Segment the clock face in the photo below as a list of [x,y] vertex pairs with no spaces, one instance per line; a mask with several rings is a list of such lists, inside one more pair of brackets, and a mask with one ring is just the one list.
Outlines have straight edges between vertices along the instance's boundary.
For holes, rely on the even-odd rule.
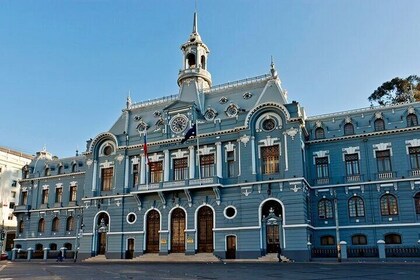
[[173,117],[171,121],[170,122],[170,126],[171,130],[175,133],[180,133],[184,131],[187,128],[188,124],[188,118],[184,115],[178,115],[174,117]]

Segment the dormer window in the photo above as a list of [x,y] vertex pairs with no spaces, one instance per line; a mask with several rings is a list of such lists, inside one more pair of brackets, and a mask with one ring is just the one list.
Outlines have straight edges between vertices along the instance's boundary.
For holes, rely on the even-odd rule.
[[417,126],[418,124],[418,119],[416,115],[417,114],[411,113],[409,114],[408,114],[406,119],[407,121],[407,127]]
[[204,116],[207,121],[211,121],[214,120],[215,116],[216,118],[217,113],[213,109],[209,108],[210,109],[207,109],[204,115]]
[[44,176],[50,176],[50,169],[47,167],[45,167],[44,174]]
[[385,123],[383,119],[376,119],[374,123],[374,130],[377,131],[381,131],[385,130]]
[[325,133],[323,128],[322,127],[318,127],[315,131],[315,139],[324,139],[325,137]]
[[104,155],[109,156],[112,152],[112,147],[110,146],[106,146],[104,149]]
[[231,104],[226,110],[226,113],[228,117],[235,117],[238,113],[238,108],[235,104]]
[[344,135],[353,135],[354,133],[354,127],[352,123],[346,123],[344,126]]
[[63,166],[61,165],[59,165],[57,169],[58,169],[57,174],[60,174],[58,175],[63,174]]

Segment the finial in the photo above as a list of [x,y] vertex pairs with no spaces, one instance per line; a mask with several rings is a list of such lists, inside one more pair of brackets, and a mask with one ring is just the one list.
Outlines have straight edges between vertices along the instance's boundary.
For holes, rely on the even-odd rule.
[[270,71],[273,78],[277,78],[277,72],[275,68],[274,59],[273,61],[273,56],[271,56],[271,69]]
[[194,14],[193,27],[193,34],[197,34],[198,32],[198,26],[197,17],[197,13],[195,10]]
[[131,91],[129,90],[126,102],[126,108],[129,109],[130,109],[131,105],[132,105],[131,96]]

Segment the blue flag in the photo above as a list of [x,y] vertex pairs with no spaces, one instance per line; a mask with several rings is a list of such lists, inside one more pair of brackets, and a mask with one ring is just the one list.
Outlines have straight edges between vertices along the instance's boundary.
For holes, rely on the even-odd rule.
[[184,137],[182,141],[180,142],[183,143],[190,139],[191,138],[196,136],[196,124],[194,124],[187,132]]

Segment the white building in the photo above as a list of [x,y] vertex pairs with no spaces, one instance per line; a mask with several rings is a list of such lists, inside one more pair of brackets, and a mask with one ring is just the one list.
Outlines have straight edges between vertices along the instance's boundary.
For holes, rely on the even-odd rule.
[[19,181],[22,177],[22,167],[30,163],[33,157],[29,155],[3,147],[0,147],[0,223],[0,231],[4,231],[4,240],[0,244],[0,251],[10,251],[15,235],[17,222],[16,218],[13,214],[14,207],[19,201],[20,186]]

